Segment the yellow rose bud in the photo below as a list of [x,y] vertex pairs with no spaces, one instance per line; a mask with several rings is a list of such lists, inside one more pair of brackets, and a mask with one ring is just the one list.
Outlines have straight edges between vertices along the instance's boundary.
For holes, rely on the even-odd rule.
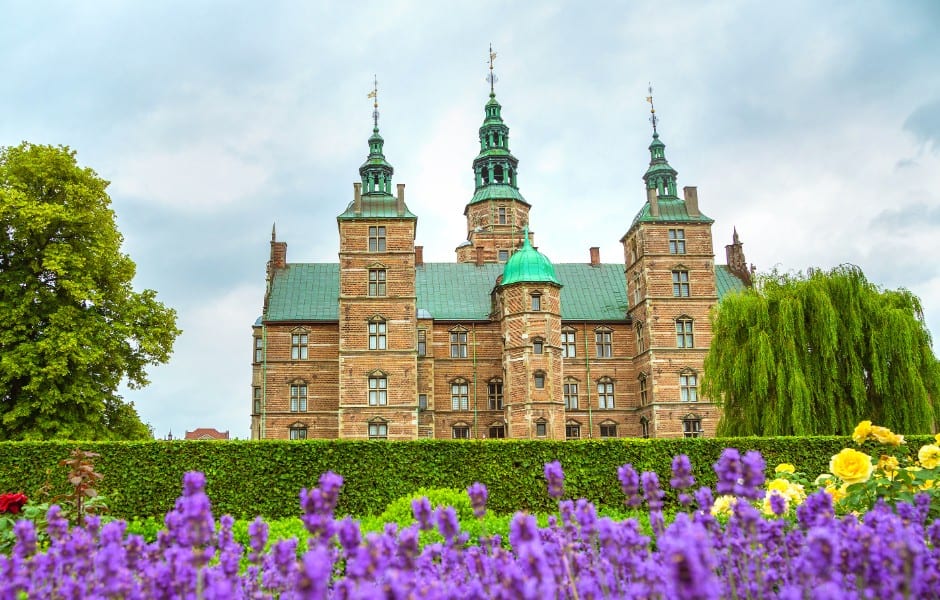
[[858,444],[863,444],[871,433],[872,427],[872,422],[869,420],[859,422],[852,435],[853,440]]
[[868,455],[850,448],[846,448],[836,455],[831,458],[830,465],[830,472],[841,479],[844,483],[849,484],[857,483],[867,481],[871,476],[873,469],[872,458]]
[[880,471],[887,475],[889,479],[893,479],[895,474],[899,468],[899,463],[896,457],[885,455],[881,455],[878,462],[877,467]]
[[795,466],[791,464],[787,463],[783,463],[778,465],[775,469],[775,473],[791,473],[791,474],[795,472]]
[[933,444],[929,444],[921,447],[918,453],[918,459],[922,468],[932,469],[940,465],[940,446]]
[[846,493],[844,489],[832,485],[824,488],[824,489],[831,497],[834,504],[837,503],[846,497]]

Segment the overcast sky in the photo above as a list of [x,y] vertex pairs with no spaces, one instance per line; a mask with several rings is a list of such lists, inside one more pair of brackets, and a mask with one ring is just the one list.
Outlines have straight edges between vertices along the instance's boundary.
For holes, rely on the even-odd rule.
[[243,439],[249,435],[251,325],[261,312],[272,223],[293,262],[336,262],[338,247],[336,217],[349,203],[371,130],[371,101],[366,97],[377,74],[384,148],[411,210],[419,216],[417,238],[427,261],[451,261],[466,232],[463,209],[473,192],[472,162],[489,87],[485,81],[488,43],[496,50],[497,93],[519,165],[519,188],[532,206],[530,221],[540,249],[555,262],[587,262],[589,246],[600,246],[603,262],[622,262],[621,238],[645,199],[642,178],[649,160],[650,129],[646,87],[651,81],[668,160],[679,173],[679,185],[698,185],[701,210],[712,219],[718,263],[736,225],[748,260],[762,270],[797,271],[852,262],[884,288],[906,287],[921,297],[937,350],[940,333],[940,2],[558,2],[249,2],[0,1],[0,146],[29,142],[68,145],[107,181],[126,251],[137,264],[136,289],[154,288],[163,302],[177,310],[181,335],[170,363],[153,369],[149,388],[125,392],[158,436],[211,426]]

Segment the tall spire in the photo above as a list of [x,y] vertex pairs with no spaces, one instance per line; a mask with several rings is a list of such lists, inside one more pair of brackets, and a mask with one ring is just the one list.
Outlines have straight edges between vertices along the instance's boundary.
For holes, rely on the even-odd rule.
[[373,100],[373,120],[374,126],[372,135],[369,139],[369,154],[366,160],[359,169],[362,181],[362,195],[376,195],[391,196],[391,182],[394,169],[386,160],[383,152],[384,141],[379,132],[378,121],[379,117],[378,104],[378,94],[377,77],[374,76],[373,88],[367,97]]
[[485,104],[485,119],[479,130],[480,151],[473,163],[476,193],[471,203],[478,201],[481,191],[492,192],[483,194],[492,198],[494,193],[505,199],[522,199],[518,192],[518,186],[516,178],[518,161],[509,151],[509,130],[501,116],[501,106],[496,99],[495,90],[495,83],[498,79],[494,71],[494,63],[496,55],[490,44],[488,59],[489,72],[486,78],[490,85],[489,101]]
[[648,88],[649,95],[645,98],[650,105],[651,114],[650,118],[653,128],[653,139],[649,147],[651,157],[649,167],[643,177],[647,189],[656,189],[659,196],[677,198],[676,179],[677,173],[668,163],[665,156],[665,144],[659,139],[658,128],[659,118],[656,113],[653,101],[653,89],[651,84]]

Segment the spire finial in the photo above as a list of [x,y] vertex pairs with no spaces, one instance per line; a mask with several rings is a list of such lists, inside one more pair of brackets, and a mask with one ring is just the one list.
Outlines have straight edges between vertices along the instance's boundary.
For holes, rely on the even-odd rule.
[[491,88],[491,92],[490,96],[495,98],[495,82],[499,79],[495,76],[494,69],[494,61],[497,55],[492,48],[492,43],[489,46],[489,73],[486,80],[490,83]]
[[656,116],[655,109],[653,101],[653,89],[650,82],[647,90],[649,94],[646,99],[650,104],[651,108],[651,115],[650,120],[653,126],[654,136],[658,135],[657,130],[658,117]]
[[379,116],[377,94],[377,77],[378,76],[374,75],[373,90],[369,93],[367,97],[374,100],[373,108],[374,106],[373,114],[374,126],[374,130],[378,132],[378,120]]
[[276,222],[272,224],[271,242],[276,242]]

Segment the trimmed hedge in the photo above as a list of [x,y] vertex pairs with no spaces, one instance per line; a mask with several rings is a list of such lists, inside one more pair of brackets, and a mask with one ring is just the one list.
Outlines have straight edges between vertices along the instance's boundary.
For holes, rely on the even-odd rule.
[[[360,516],[380,514],[390,502],[422,488],[464,488],[479,480],[489,488],[489,509],[499,513],[511,513],[517,510],[550,511],[555,507],[547,495],[543,475],[543,464],[558,459],[565,470],[565,497],[585,497],[601,506],[622,507],[623,499],[615,469],[628,462],[638,470],[655,470],[667,489],[673,455],[684,453],[690,457],[698,485],[714,485],[712,465],[725,447],[762,451],[770,471],[779,462],[790,462],[811,477],[828,470],[829,457],[853,443],[846,437],[636,439],[561,441],[498,440],[381,442],[336,440],[280,441],[0,442],[0,492],[21,492],[40,500],[44,488],[55,494],[67,491],[66,468],[57,464],[74,448],[97,452],[96,470],[105,476],[98,488],[105,497],[113,515],[121,517],[160,517],[172,508],[181,491],[182,474],[191,470],[204,471],[216,516],[227,513],[239,518],[296,516],[299,512],[299,489],[316,485],[319,474],[329,469],[345,477],[337,513]],[[907,446],[914,451],[933,437],[909,436]]]

